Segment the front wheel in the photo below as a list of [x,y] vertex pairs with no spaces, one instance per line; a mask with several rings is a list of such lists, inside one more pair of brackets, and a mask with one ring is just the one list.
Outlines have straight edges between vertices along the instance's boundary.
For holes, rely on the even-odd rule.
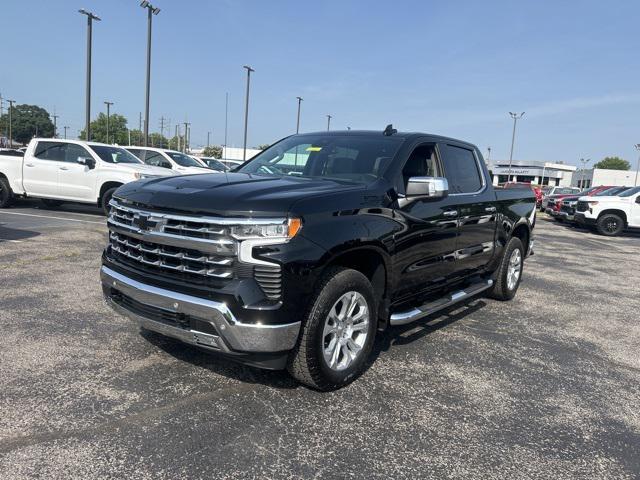
[[373,345],[376,330],[377,312],[373,289],[368,279],[360,272],[350,269],[336,267],[331,269],[323,276],[316,296],[307,315],[302,322],[301,332],[296,346],[289,355],[288,368],[291,375],[305,385],[323,391],[333,390],[348,384],[363,372]]
[[624,222],[622,218],[618,215],[614,214],[604,214],[598,218],[596,225],[597,230],[601,235],[610,236],[617,236],[623,231],[624,227]]
[[101,206],[106,217],[109,215],[110,208],[109,203],[114,193],[117,189],[119,187],[114,187],[109,189],[104,192],[101,198]]
[[4,208],[8,207],[12,204],[13,200],[13,193],[11,188],[7,179],[3,177],[0,177],[0,208]]
[[520,239],[516,237],[512,237],[507,244],[505,248],[502,260],[498,269],[494,285],[488,296],[495,299],[504,301],[512,299],[515,295],[519,286],[522,276],[524,256],[524,248]]

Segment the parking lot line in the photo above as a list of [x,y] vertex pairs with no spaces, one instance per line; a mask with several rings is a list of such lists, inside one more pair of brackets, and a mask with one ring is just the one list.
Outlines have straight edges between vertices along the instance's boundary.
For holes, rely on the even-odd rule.
[[22,243],[24,242],[20,240],[4,239],[0,238],[0,242],[20,243]]
[[8,212],[4,211],[0,213],[1,214],[16,215],[41,218],[63,220],[84,223],[98,224],[103,225],[106,223],[104,221],[100,222],[76,219],[66,217],[62,217],[43,215],[29,214],[25,213],[13,212]]

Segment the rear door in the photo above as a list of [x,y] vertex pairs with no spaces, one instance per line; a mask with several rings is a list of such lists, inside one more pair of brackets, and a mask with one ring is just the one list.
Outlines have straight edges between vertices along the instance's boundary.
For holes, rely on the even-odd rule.
[[[59,189],[60,195],[66,198],[82,201],[88,201],[92,202],[97,200],[96,187],[97,177],[97,168],[91,169],[88,166],[77,163],[79,158],[91,158],[95,160],[91,154],[84,146],[72,143],[65,144],[65,164],[60,167],[58,179]],[[96,167],[99,163],[96,159]]]
[[30,195],[46,197],[56,197],[59,195],[58,182],[58,176],[60,167],[65,165],[65,145],[63,142],[51,141],[38,141],[30,157],[25,157],[23,175],[23,183],[25,191]]
[[471,146],[454,142],[443,142],[438,146],[441,152],[444,169],[444,175],[449,183],[449,197],[452,209],[456,210],[456,216],[458,223],[458,231],[455,256],[456,260],[456,276],[467,276],[481,271],[489,262],[494,253],[494,247],[496,227],[496,200],[494,192],[487,184],[479,155]]
[[[394,265],[394,277],[396,281],[396,298],[405,298],[443,286],[450,280],[454,271],[457,225],[457,219],[450,214],[456,208],[451,204],[457,200],[446,197],[442,199],[400,199],[397,213],[403,229],[395,235],[395,243],[396,253]],[[401,193],[405,192],[409,177],[441,176],[442,168],[435,143],[418,143],[413,148],[404,165],[396,188]]]

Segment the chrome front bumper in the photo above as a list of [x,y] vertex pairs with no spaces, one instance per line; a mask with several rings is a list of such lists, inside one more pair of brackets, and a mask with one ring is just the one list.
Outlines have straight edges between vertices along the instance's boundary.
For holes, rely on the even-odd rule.
[[[250,353],[281,352],[290,350],[295,346],[300,328],[300,322],[278,325],[244,324],[236,318],[226,304],[179,293],[145,284],[129,278],[103,265],[101,269],[101,278],[105,300],[117,312],[133,319],[142,327],[193,345],[226,353],[246,352]],[[182,314],[210,323],[215,334],[204,332],[188,327],[175,326],[145,312],[154,311],[165,312],[169,315]],[[124,295],[142,306],[141,312],[134,311],[117,302],[118,295]]]

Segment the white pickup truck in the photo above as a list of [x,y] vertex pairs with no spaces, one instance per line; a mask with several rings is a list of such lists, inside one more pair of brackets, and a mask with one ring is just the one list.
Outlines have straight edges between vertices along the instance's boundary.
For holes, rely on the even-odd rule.
[[139,179],[174,175],[167,169],[146,165],[123,148],[99,143],[70,140],[48,139],[32,139],[23,156],[7,155],[0,154],[0,208],[9,206],[15,197],[31,197],[40,198],[47,206],[55,206],[65,202],[76,202],[96,204],[107,212],[109,201],[114,191],[122,185]]
[[618,235],[626,229],[640,229],[640,186],[636,186],[614,196],[606,196],[580,197],[576,205],[575,222],[596,228],[600,234],[608,236]]
[[188,174],[208,174],[216,172],[203,164],[203,163],[191,156],[178,151],[151,147],[126,146],[125,148],[146,164],[174,171],[174,173],[183,175]]

